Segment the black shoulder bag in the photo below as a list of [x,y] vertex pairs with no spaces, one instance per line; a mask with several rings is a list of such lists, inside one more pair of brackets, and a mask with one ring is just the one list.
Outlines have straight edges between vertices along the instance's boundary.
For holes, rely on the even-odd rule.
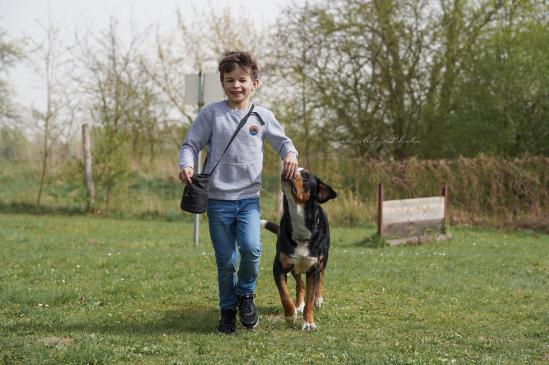
[[208,184],[210,176],[213,174],[223,156],[233,141],[240,130],[246,123],[247,120],[252,113],[254,108],[254,104],[252,104],[249,111],[246,115],[240,122],[237,128],[217,163],[216,164],[209,174],[204,173],[196,174],[191,177],[192,184],[186,184],[184,190],[180,205],[180,208],[184,211],[197,214],[202,214],[207,210],[208,200]]

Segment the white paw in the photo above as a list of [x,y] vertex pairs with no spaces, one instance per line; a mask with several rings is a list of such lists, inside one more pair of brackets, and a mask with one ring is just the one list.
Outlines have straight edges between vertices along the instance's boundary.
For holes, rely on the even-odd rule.
[[321,307],[323,303],[323,297],[317,297],[316,299],[315,297],[314,304],[315,308],[317,308],[317,309]]
[[306,304],[302,303],[300,305],[296,307],[296,313],[303,313],[304,307],[304,305]]
[[293,325],[295,321],[297,318],[297,313],[296,313],[292,316],[287,316],[286,315],[285,320],[288,325]]
[[302,329],[308,331],[308,332],[315,331],[317,328],[316,324],[312,323],[304,322]]

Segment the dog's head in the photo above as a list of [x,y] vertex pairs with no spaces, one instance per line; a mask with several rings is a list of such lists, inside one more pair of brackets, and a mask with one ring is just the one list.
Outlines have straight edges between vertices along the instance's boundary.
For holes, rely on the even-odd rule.
[[299,168],[295,178],[291,179],[285,179],[283,174],[281,178],[282,184],[282,189],[287,199],[291,199],[297,205],[306,206],[310,201],[315,201],[321,204],[337,197],[337,193],[328,185],[323,182],[307,169]]

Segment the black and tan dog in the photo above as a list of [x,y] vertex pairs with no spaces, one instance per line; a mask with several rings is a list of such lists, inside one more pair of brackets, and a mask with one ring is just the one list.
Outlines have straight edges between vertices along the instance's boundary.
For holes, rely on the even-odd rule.
[[[282,218],[279,226],[271,222],[262,221],[262,225],[267,229],[277,234],[276,253],[273,266],[273,274],[280,296],[284,311],[286,321],[291,324],[295,321],[298,312],[303,312],[304,323],[302,328],[309,331],[317,329],[313,317],[313,307],[320,308],[323,302],[323,285],[324,271],[327,265],[330,240],[328,220],[320,205],[337,196],[336,192],[309,171],[301,167],[293,180],[282,179],[282,189],[284,193],[284,209]],[[287,274],[291,271],[296,281],[296,300],[295,305],[289,293],[287,283]],[[306,290],[301,277],[303,272],[306,276]]]

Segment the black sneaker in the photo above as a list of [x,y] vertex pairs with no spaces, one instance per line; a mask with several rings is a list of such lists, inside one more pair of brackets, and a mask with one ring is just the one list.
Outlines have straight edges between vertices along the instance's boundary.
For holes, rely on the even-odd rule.
[[245,327],[249,329],[253,329],[257,326],[258,322],[258,316],[254,302],[255,294],[246,294],[248,295],[239,296],[237,297],[238,303],[239,316],[241,324]]
[[236,310],[232,310],[228,309],[230,310],[221,310],[221,316],[217,330],[222,333],[229,334],[235,333],[236,329]]

